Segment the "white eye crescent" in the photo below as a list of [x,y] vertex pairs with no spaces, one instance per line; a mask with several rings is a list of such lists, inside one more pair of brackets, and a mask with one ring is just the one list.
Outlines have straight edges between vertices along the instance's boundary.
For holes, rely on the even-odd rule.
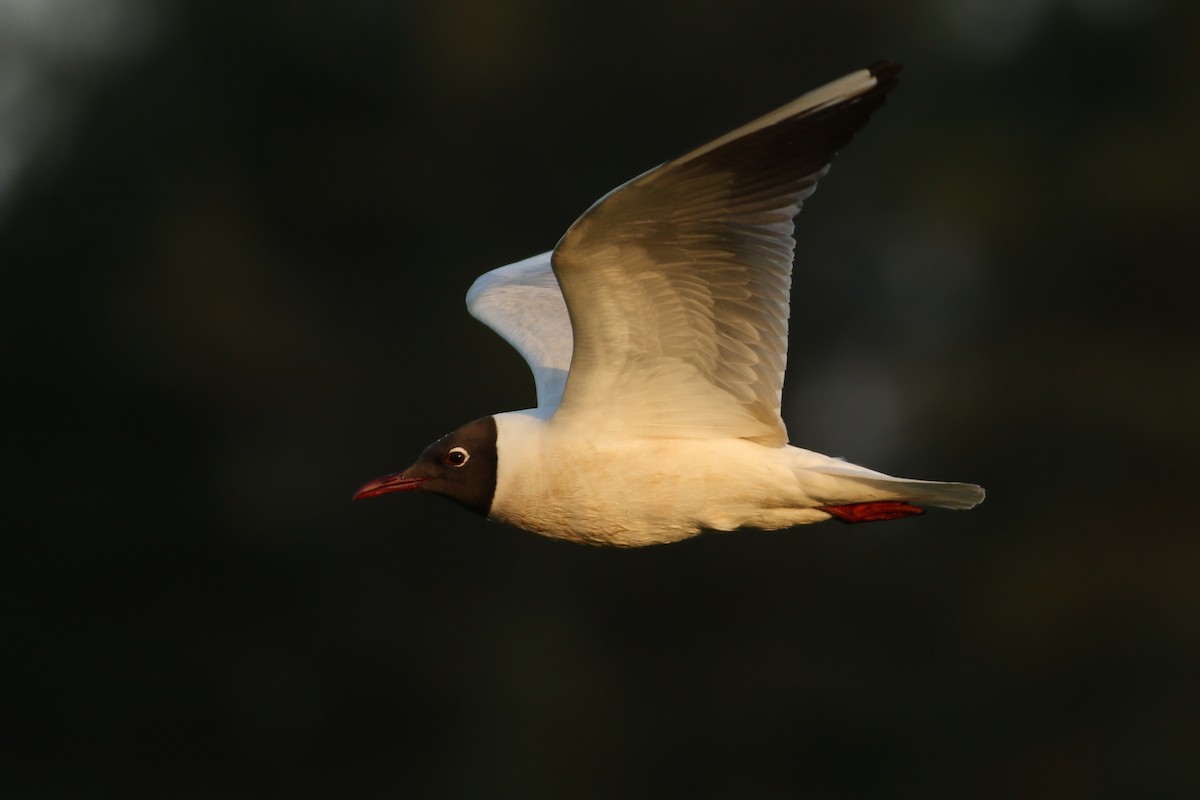
[[470,460],[470,453],[464,448],[459,446],[450,449],[444,457],[444,462],[448,465],[457,468],[464,466]]

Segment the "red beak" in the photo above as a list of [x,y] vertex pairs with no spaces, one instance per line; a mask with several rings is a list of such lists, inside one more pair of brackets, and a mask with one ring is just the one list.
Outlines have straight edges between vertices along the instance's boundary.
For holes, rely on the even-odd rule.
[[399,492],[417,490],[429,478],[419,477],[405,477],[404,472],[397,472],[372,480],[357,490],[352,499],[356,500],[373,497],[394,492]]

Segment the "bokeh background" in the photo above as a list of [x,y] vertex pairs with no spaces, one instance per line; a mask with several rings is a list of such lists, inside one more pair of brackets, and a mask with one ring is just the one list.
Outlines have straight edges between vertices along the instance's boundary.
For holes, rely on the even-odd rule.
[[[268,0],[0,0],[0,220],[7,427],[3,793],[4,797],[1099,798],[1200,796],[1200,537],[1196,515],[1200,117],[1200,5],[1189,0],[1003,0],[647,2]],[[799,219],[787,420],[794,442],[899,474],[980,482],[990,493],[981,508],[874,525],[719,535],[642,551],[606,551],[550,541],[481,520],[434,496],[348,501],[364,480],[405,466],[427,442],[475,416],[532,404],[532,384],[515,352],[464,312],[463,293],[479,272],[550,248],[576,215],[616,184],[825,82],[884,56],[907,64],[900,88],[841,157]]]

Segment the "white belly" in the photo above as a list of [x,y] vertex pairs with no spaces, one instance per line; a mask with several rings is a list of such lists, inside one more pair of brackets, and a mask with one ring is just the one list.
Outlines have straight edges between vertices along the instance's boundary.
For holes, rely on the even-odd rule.
[[591,438],[561,431],[532,416],[518,413],[498,415],[498,463],[497,488],[489,517],[548,536],[598,544],[636,546],[681,540],[705,530],[732,530],[743,527],[776,529],[828,519],[829,515],[812,507],[821,503],[807,494],[797,479],[794,462],[802,454],[825,458],[791,447],[773,448],[738,439],[649,439]]

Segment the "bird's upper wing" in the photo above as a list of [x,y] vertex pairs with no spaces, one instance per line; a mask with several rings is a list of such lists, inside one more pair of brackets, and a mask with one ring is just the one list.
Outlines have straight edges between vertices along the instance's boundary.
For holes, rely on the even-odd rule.
[[[779,411],[786,356],[791,270],[794,248],[793,219],[836,153],[867,120],[895,84],[899,66],[884,62],[848,75],[630,181],[603,197],[570,227],[553,252],[552,263],[570,315],[575,340],[569,375],[555,421],[649,437],[741,437],[767,444],[784,444],[788,438]],[[525,353],[508,330],[497,329]]]
[[470,313],[493,329],[514,347],[528,363],[535,379],[538,408],[550,414],[561,400],[572,353],[572,332],[565,303],[557,281],[551,269],[551,254],[547,252],[491,271],[479,277],[468,291],[466,299]]

